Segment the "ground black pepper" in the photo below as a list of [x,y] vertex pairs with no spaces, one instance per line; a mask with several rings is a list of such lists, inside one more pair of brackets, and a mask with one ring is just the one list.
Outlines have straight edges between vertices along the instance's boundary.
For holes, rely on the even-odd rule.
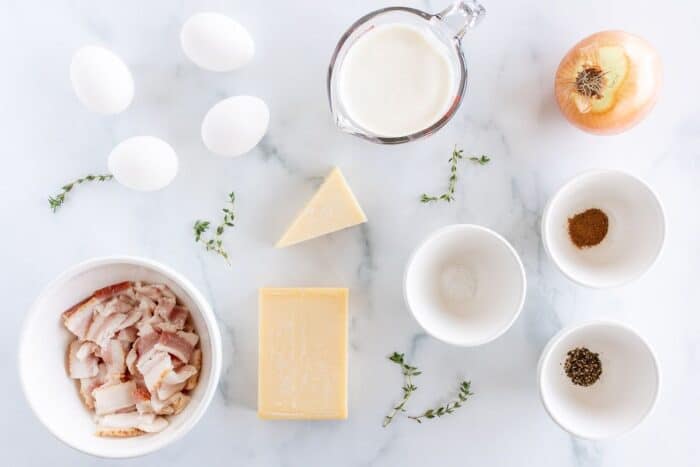
[[564,369],[566,374],[575,385],[587,387],[598,381],[602,373],[602,367],[599,354],[595,353],[584,347],[571,349],[567,354],[567,358],[564,365]]
[[604,239],[608,231],[608,216],[601,210],[596,208],[592,208],[575,215],[568,219],[568,229],[571,240],[577,248],[585,248],[597,245]]

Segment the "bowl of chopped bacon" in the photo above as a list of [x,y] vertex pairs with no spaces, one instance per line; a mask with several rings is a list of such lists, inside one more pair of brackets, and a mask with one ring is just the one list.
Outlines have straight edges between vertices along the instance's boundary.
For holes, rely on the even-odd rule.
[[72,447],[89,454],[112,458],[132,457],[154,452],[186,434],[202,417],[213,397],[221,372],[221,338],[214,313],[202,294],[184,277],[163,265],[151,260],[133,257],[106,257],[87,261],[70,268],[47,286],[33,304],[26,318],[19,345],[19,370],[24,393],[34,413],[53,435]]

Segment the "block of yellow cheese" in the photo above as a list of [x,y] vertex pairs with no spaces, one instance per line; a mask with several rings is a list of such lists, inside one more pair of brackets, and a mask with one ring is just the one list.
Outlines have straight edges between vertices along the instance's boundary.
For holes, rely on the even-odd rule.
[[258,416],[268,419],[347,419],[347,358],[348,290],[343,288],[262,288],[259,295]]
[[288,246],[356,225],[366,222],[367,218],[342,174],[338,168],[334,168],[311,199],[288,228],[276,245],[278,248]]

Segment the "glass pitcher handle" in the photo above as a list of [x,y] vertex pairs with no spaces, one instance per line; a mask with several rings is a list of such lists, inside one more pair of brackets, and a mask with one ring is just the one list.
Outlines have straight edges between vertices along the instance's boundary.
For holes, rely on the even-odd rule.
[[476,26],[483,18],[486,12],[485,8],[475,0],[457,0],[450,6],[434,16],[447,26],[452,33],[455,39],[461,40],[466,31]]

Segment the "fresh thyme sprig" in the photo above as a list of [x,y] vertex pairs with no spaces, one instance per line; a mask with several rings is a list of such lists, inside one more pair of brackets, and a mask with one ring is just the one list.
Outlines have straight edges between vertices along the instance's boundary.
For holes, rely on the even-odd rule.
[[394,406],[389,414],[385,416],[382,426],[384,427],[388,426],[399,412],[405,412],[405,406],[411,395],[417,388],[412,381],[412,377],[420,375],[422,372],[416,367],[411,366],[405,363],[403,352],[402,354],[395,352],[387,358],[401,367],[404,378],[404,385],[402,386],[403,396],[400,402]]
[[434,409],[429,409],[417,416],[408,416],[408,418],[412,419],[421,424],[423,418],[430,419],[453,413],[457,409],[461,407],[473,393],[470,390],[470,381],[463,381],[459,388],[458,399]]
[[235,193],[231,192],[228,196],[228,203],[231,207],[225,207],[221,210],[224,214],[222,221],[216,228],[213,237],[207,240],[202,239],[203,234],[207,232],[211,224],[207,221],[197,220],[194,224],[193,228],[195,236],[195,242],[199,242],[203,243],[207,251],[213,251],[220,255],[230,264],[229,255],[223,246],[222,237],[226,227],[234,227],[235,214],[233,210],[235,201]]
[[[454,200],[454,196],[457,178],[457,169],[458,163],[463,157],[463,150],[455,147],[449,160],[450,164],[450,176],[448,180],[448,188],[446,192],[438,196],[430,196],[424,193],[422,194],[420,199],[422,203],[428,203],[441,200],[449,203]],[[468,158],[470,161],[483,166],[490,162],[490,158],[484,154],[479,157],[473,156]]]
[[[384,427],[388,426],[400,412],[406,412],[405,406],[413,393],[418,389],[412,382],[412,377],[423,373],[417,369],[419,368],[406,364],[403,353],[395,352],[387,358],[401,367],[404,378],[404,385],[402,386],[403,396],[401,400],[394,406],[389,414],[385,416],[382,425]],[[419,423],[424,419],[431,419],[453,413],[456,409],[461,408],[468,398],[474,394],[470,390],[471,383],[463,380],[460,384],[457,399],[446,404],[433,409],[429,409],[418,415],[409,416],[407,417]]]
[[104,174],[102,175],[88,175],[71,182],[61,187],[61,192],[54,196],[50,196],[48,199],[49,205],[54,213],[64,204],[66,196],[76,185],[82,184],[88,182],[97,181],[101,182],[108,181],[113,179],[113,175],[109,174]]

